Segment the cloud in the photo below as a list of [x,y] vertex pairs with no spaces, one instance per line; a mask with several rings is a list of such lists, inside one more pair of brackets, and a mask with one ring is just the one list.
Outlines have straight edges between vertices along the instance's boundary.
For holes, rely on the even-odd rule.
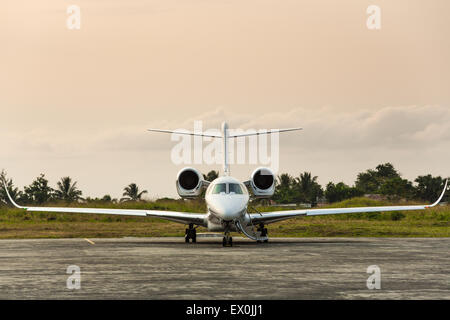
[[[295,109],[285,114],[269,114],[256,117],[251,121],[250,126],[262,125],[284,127],[301,125],[304,129],[300,136],[302,148],[310,150],[325,149],[350,150],[358,149],[362,151],[366,148],[405,149],[428,148],[443,144],[448,146],[450,135],[450,108],[439,106],[406,106],[402,107],[387,107],[376,110],[369,110],[365,109],[351,112],[340,112],[332,107],[325,107],[313,110],[301,108]],[[299,140],[299,135],[289,134],[282,138],[292,146]]]
[[[149,122],[147,126],[137,125],[87,131],[71,132],[56,131],[50,127],[14,132],[10,130],[0,129],[2,147],[0,151],[1,167],[7,169],[20,185],[28,184],[39,172],[45,172],[54,183],[60,176],[70,175],[81,182],[87,195],[101,195],[108,192],[117,197],[124,184],[133,181],[152,191],[155,196],[177,196],[172,183],[177,171],[183,166],[176,166],[170,161],[171,149],[177,143],[170,141],[170,134],[146,132],[146,128],[181,129],[193,130],[193,121],[202,120],[204,129],[218,129],[222,121],[227,121],[231,128],[252,129],[264,129],[302,126],[304,131],[280,134],[280,171],[295,174],[308,170],[319,177],[319,182],[324,185],[329,181],[353,183],[357,173],[373,167],[382,162],[392,162],[410,180],[420,174],[449,175],[447,163],[450,156],[450,108],[439,106],[413,106],[387,107],[375,110],[363,109],[351,112],[341,112],[336,108],[327,106],[315,109],[295,108],[286,113],[274,112],[257,114],[245,113],[235,114],[222,107],[213,108],[206,113],[195,115],[182,121],[169,120]],[[254,166],[248,165],[232,165],[232,173],[239,178],[246,179]],[[220,169],[220,166],[195,165],[203,172]]]
[[206,113],[195,115],[181,122],[177,121],[150,122],[148,126],[132,126],[111,128],[110,130],[86,133],[80,132],[68,134],[61,132],[52,132],[51,129],[16,133],[6,132],[2,134],[4,143],[3,151],[9,154],[16,152],[23,153],[53,153],[63,155],[75,155],[103,151],[142,151],[168,151],[174,144],[170,139],[170,134],[148,132],[146,128],[177,129],[193,130],[194,121],[203,121],[203,130],[220,128],[221,122],[227,121],[231,128],[250,129],[269,129],[301,126],[305,129],[301,132],[283,134],[280,139],[283,146],[311,150],[361,150],[372,148],[421,150],[443,145],[448,146],[450,139],[450,108],[441,106],[415,106],[387,107],[375,110],[364,109],[351,112],[341,112],[336,108],[328,106],[314,109],[296,108],[286,113],[275,112],[258,114],[232,113],[222,107],[218,107]]

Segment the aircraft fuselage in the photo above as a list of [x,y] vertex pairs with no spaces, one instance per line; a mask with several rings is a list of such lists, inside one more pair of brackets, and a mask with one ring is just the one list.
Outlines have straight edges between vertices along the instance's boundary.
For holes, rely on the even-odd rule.
[[240,220],[247,223],[248,218],[246,214],[249,198],[248,190],[245,185],[235,178],[228,176],[223,176],[214,180],[208,187],[206,191],[205,199],[208,210],[206,217],[205,216],[207,228],[211,231],[236,231],[233,221]]

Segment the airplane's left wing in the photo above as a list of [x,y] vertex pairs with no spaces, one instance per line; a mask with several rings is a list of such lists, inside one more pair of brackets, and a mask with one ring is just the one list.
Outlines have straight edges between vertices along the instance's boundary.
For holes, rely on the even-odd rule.
[[336,214],[357,213],[380,212],[400,211],[417,210],[422,210],[436,206],[442,199],[447,189],[448,180],[446,180],[444,188],[438,200],[432,204],[428,205],[391,206],[364,207],[342,208],[311,209],[294,210],[280,211],[264,213],[250,214],[250,217],[253,224],[257,224],[262,223],[267,224],[300,216],[310,216],[321,215]]
[[141,216],[154,217],[172,221],[185,224],[189,224],[192,223],[198,225],[205,226],[205,214],[179,212],[155,210],[122,209],[98,208],[86,208],[64,207],[30,207],[18,205],[12,198],[5,183],[3,182],[7,194],[9,199],[14,206],[21,209],[32,212],[46,212],[69,213],[78,213],[101,214],[121,215],[130,216]]

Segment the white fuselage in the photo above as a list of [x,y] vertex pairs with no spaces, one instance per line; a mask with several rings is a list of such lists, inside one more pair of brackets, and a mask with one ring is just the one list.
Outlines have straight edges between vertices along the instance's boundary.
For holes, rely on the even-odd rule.
[[223,176],[214,180],[208,187],[206,192],[205,199],[208,210],[206,217],[206,222],[207,226],[210,231],[236,231],[233,221],[240,220],[247,223],[246,215],[249,198],[248,190],[245,185],[234,178],[229,176]]

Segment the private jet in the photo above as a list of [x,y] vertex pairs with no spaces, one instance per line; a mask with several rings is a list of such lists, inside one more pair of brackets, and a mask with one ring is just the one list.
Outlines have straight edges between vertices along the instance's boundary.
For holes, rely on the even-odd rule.
[[10,195],[4,181],[5,190],[12,204],[18,208],[33,212],[85,213],[92,214],[102,214],[153,217],[164,219],[187,225],[185,232],[185,243],[195,243],[197,237],[196,228],[200,226],[206,227],[210,232],[223,232],[223,246],[232,246],[231,232],[238,232],[259,243],[269,241],[266,225],[276,222],[300,216],[310,216],[353,213],[419,210],[424,210],[438,205],[447,190],[448,179],[446,180],[444,189],[436,202],[428,205],[387,206],[342,208],[302,209],[268,212],[248,213],[250,198],[269,198],[275,193],[275,176],[271,168],[259,167],[253,171],[248,181],[242,182],[230,175],[229,160],[229,139],[261,134],[268,134],[301,130],[301,128],[273,129],[264,133],[247,133],[233,134],[229,129],[227,123],[223,123],[219,134],[215,134],[199,132],[185,132],[155,129],[149,129],[149,131],[181,134],[222,139],[223,175],[211,182],[206,181],[200,172],[194,168],[188,167],[184,168],[178,172],[176,182],[177,192],[181,198],[194,198],[202,196],[204,191],[207,208],[207,214],[151,210],[115,209],[60,207],[37,207],[21,206],[16,203]]

